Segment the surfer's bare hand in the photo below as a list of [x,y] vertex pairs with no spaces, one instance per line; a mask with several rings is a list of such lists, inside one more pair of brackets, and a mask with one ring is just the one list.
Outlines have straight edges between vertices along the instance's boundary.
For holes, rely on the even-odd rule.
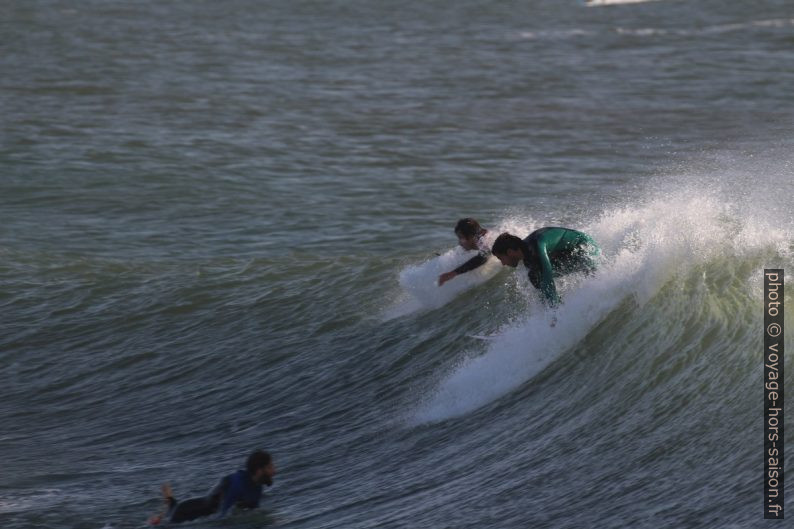
[[453,278],[457,275],[456,272],[452,271],[440,275],[438,279],[438,285],[439,287],[443,285],[444,283]]

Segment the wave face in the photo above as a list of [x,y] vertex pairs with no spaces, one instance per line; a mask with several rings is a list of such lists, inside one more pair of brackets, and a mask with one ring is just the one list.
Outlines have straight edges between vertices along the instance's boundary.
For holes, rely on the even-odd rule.
[[[651,200],[641,206],[631,206],[607,211],[582,230],[593,235],[603,248],[602,263],[594,279],[572,276],[562,280],[564,303],[557,311],[544,310],[531,286],[521,285],[533,299],[527,310],[528,316],[506,325],[490,337],[485,353],[465,359],[448,374],[417,414],[418,421],[438,421],[474,410],[525,384],[562,355],[571,355],[581,348],[588,349],[589,336],[597,329],[612,322],[615,342],[625,344],[629,338],[615,313],[642,309],[648,304],[692,303],[695,315],[698,304],[722,306],[722,290],[709,291],[713,275],[720,285],[725,279],[726,269],[735,274],[770,249],[779,248],[785,260],[790,258],[791,232],[759,224],[752,218],[743,217],[720,199],[692,188]],[[633,332],[645,328],[631,340],[642,344],[644,350],[659,348],[652,343],[658,339],[658,316],[651,309],[647,319],[625,324]],[[689,325],[690,316],[682,305],[676,313],[678,318],[663,321],[664,328]],[[745,294],[751,294],[750,285],[758,291],[759,276],[742,278]],[[708,317],[697,317],[694,327],[709,322]],[[665,350],[661,356],[675,355],[675,350]],[[603,348],[608,344],[600,343],[595,348]],[[623,373],[615,372],[616,381]],[[549,326],[554,316],[557,324]]]
[[[259,510],[189,525],[202,528],[631,528],[767,528],[762,517],[762,270],[785,268],[788,331],[793,328],[794,159],[790,1],[772,0],[648,2],[597,9],[558,0],[455,1],[326,1],[128,2],[40,0],[3,3],[0,160],[0,520],[2,529],[139,528],[160,508],[160,484],[169,481],[179,499],[202,495],[258,446],[273,452],[278,473]],[[454,222],[472,215],[495,235],[505,230],[522,236],[549,224],[591,233],[604,252],[594,277],[567,276],[557,284],[565,302],[554,315],[545,310],[522,269],[502,268],[496,260],[439,288],[436,277],[471,257],[455,246]]]

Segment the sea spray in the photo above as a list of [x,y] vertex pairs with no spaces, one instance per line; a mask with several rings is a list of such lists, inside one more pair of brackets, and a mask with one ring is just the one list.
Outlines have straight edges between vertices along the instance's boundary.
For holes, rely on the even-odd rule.
[[[534,377],[567,351],[572,350],[600,322],[628,298],[639,306],[649,302],[667,282],[676,277],[683,277],[695,266],[720,256],[781,245],[789,236],[785,230],[764,230],[755,218],[745,218],[730,204],[720,200],[715,193],[682,188],[679,192],[661,194],[639,205],[606,210],[596,220],[582,228],[599,242],[603,250],[601,266],[594,277],[587,278],[576,275],[556,280],[560,285],[564,303],[553,313],[538,303],[530,303],[527,318],[506,325],[487,342],[486,353],[465,358],[452,368],[419,404],[411,421],[417,423],[436,422],[468,413],[514,390]],[[516,271],[523,277],[527,273],[520,265]],[[556,316],[556,326],[550,324],[552,316]]]

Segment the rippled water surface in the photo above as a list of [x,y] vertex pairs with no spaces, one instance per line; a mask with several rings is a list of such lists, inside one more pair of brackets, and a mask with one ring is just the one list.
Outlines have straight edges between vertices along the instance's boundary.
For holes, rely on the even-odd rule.
[[[0,22],[0,367],[3,470],[0,476],[0,526],[12,528],[140,528],[160,508],[159,485],[170,480],[180,499],[202,494],[257,446],[272,451],[279,471],[259,510],[195,522],[191,527],[550,527],[765,527],[762,508],[762,269],[794,269],[794,96],[794,8],[786,1],[560,1],[446,2],[326,1],[40,1],[6,3]],[[465,216],[474,216],[495,234],[506,230],[521,236],[547,224],[568,226],[592,234],[604,251],[598,275],[559,280],[564,301],[555,328],[522,270],[502,269],[497,261],[439,287],[434,280],[469,257],[456,247],[453,225]]]

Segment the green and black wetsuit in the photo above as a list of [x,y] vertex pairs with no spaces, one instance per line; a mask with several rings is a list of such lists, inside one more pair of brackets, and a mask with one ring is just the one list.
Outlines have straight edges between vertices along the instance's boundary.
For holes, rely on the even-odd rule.
[[595,271],[596,267],[595,257],[600,253],[599,247],[589,235],[575,230],[559,227],[544,227],[533,232],[523,240],[521,249],[524,257],[523,262],[527,268],[530,281],[534,287],[540,289],[546,302],[552,306],[559,304],[559,299],[554,282],[554,278],[574,272],[584,272],[589,274]]

